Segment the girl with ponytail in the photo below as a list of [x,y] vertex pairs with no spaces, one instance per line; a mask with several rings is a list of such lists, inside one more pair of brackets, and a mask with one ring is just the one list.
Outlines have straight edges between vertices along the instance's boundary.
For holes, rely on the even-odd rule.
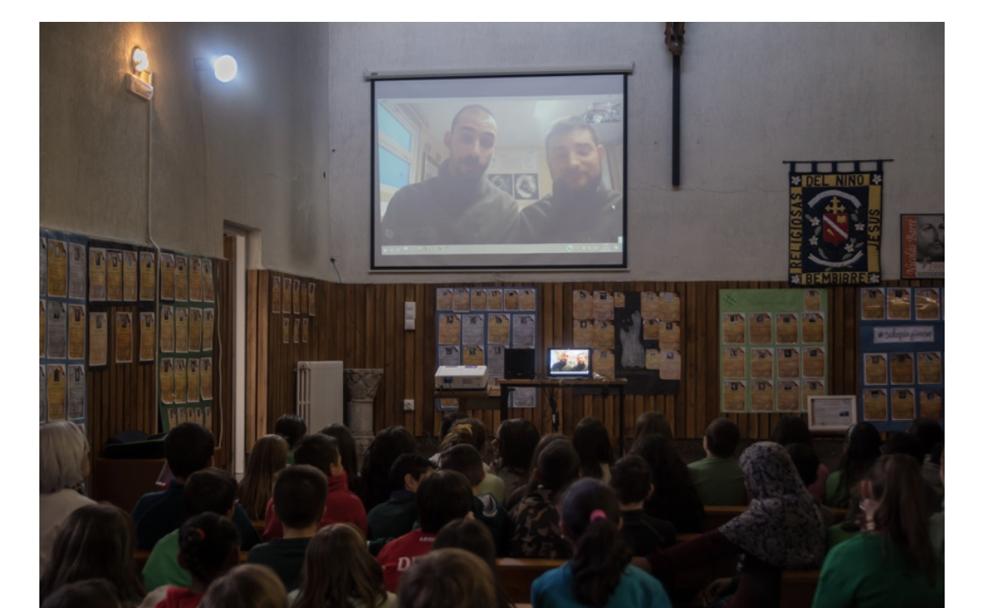
[[943,557],[935,551],[930,539],[926,487],[921,474],[921,464],[907,454],[892,454],[879,457],[859,486],[866,513],[866,530],[831,549],[823,565],[813,603],[814,608],[856,607],[861,608],[930,608],[944,605]]
[[596,479],[586,478],[574,483],[565,494],[561,511],[561,526],[564,534],[574,546],[573,558],[561,567],[548,571],[533,582],[531,595],[532,605],[536,608],[590,607],[601,608],[606,606],[668,608],[671,604],[660,582],[630,563],[631,555],[619,532],[621,524],[620,509],[614,490]]
[[[155,608],[197,608],[206,590],[213,581],[219,578],[238,563],[240,538],[235,525],[227,518],[211,512],[205,512],[187,519],[179,531],[179,564],[190,573],[192,580],[191,586],[187,588],[172,586],[163,587],[155,593],[149,594],[142,606],[155,606]],[[159,597],[162,590],[164,593],[163,598],[155,604],[150,603],[155,595]]]

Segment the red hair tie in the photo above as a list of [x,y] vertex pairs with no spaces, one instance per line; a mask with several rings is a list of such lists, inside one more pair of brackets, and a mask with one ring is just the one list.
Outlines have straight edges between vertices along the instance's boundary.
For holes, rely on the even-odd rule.
[[590,517],[590,522],[594,522],[600,520],[607,520],[607,514],[601,509],[596,509],[591,512]]
[[194,529],[193,529],[200,541],[204,541],[206,537],[205,532],[203,529],[198,528]]

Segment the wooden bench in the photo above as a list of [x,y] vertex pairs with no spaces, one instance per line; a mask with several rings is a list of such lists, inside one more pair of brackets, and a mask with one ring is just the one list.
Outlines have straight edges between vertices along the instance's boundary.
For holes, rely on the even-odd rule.
[[562,566],[567,560],[524,558],[498,558],[496,562],[499,580],[511,601],[519,603],[527,603],[531,601],[530,592],[533,581],[548,570]]
[[[704,531],[714,530],[744,512],[747,507],[743,505],[738,506],[704,506],[705,515],[703,527]],[[834,516],[834,522],[840,522],[846,517],[847,509],[837,508],[829,508]]]
[[788,570],[783,572],[780,591],[780,608],[798,608],[811,606],[818,582],[820,570]]

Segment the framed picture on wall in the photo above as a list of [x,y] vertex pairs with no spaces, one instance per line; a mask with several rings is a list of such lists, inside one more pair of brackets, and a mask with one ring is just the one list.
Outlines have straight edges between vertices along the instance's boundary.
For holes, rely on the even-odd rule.
[[808,426],[811,431],[829,432],[842,432],[848,430],[857,420],[856,395],[813,395],[808,397],[807,405],[808,417]]
[[902,214],[900,219],[901,275],[902,279],[944,278],[944,214]]

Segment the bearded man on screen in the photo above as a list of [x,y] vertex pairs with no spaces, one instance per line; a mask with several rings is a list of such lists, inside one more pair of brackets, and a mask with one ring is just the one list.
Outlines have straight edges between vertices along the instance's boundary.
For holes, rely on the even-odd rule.
[[500,243],[505,242],[519,216],[519,209],[512,197],[489,182],[485,175],[494,155],[497,133],[496,120],[489,110],[479,105],[469,105],[461,109],[452,120],[450,130],[443,136],[450,157],[440,166],[438,175],[418,183],[405,186],[396,192],[390,202],[382,221],[382,244],[387,245],[410,245]]
[[606,152],[591,125],[579,119],[567,119],[557,123],[546,136],[546,156],[553,183],[553,193],[523,209],[523,229],[529,231],[519,240],[537,243],[615,243],[622,235],[623,214],[622,194],[606,188],[602,182],[602,171],[606,158]]

